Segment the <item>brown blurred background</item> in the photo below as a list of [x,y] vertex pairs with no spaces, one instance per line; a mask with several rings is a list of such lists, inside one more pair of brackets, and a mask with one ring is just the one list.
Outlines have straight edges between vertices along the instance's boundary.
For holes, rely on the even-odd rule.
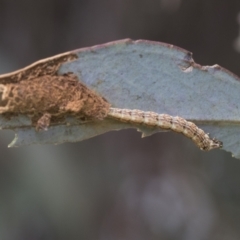
[[[240,239],[240,160],[233,159],[230,154],[219,150],[206,153],[200,151],[189,139],[174,133],[159,133],[147,138],[142,139],[136,130],[125,130],[117,132],[111,132],[79,143],[68,143],[56,146],[32,146],[13,149],[8,149],[7,145],[13,139],[13,133],[9,131],[0,131],[0,240],[47,240],[64,239],[129,240],[207,240],[231,240]],[[191,51],[196,62],[205,65],[219,64],[240,76],[240,38],[239,34],[240,14],[240,0],[53,0],[18,0],[0,0],[0,73],[5,73],[25,66],[37,60],[70,50],[125,38],[154,40],[170,43]]]

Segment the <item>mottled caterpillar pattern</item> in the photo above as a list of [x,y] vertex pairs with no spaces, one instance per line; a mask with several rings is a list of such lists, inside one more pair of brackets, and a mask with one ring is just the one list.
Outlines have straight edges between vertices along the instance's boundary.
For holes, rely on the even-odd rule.
[[108,113],[108,117],[116,119],[120,121],[138,124],[143,124],[147,126],[158,127],[163,129],[167,129],[184,134],[186,136],[192,140],[201,150],[208,151],[213,149],[222,147],[222,143],[216,139],[212,138],[201,129],[197,127],[194,123],[188,121],[178,116],[174,117],[167,114],[159,114],[152,112],[148,112],[137,110],[122,109],[114,108],[110,108]]

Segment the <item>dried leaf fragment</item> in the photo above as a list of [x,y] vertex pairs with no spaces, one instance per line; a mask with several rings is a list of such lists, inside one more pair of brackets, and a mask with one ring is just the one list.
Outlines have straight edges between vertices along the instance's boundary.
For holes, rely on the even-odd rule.
[[[53,118],[55,122],[68,116],[74,116],[79,119],[84,118],[84,119],[101,120],[106,117],[110,104],[103,98],[99,96],[89,89],[82,83],[78,79],[74,74],[66,74],[62,76],[53,76],[47,75],[28,80],[30,79],[23,80],[18,83],[2,84],[0,86],[0,114],[6,113],[11,114],[25,114],[31,117],[34,125],[38,129],[47,128],[50,123],[50,118]],[[39,120],[44,116],[45,116],[40,122]]]

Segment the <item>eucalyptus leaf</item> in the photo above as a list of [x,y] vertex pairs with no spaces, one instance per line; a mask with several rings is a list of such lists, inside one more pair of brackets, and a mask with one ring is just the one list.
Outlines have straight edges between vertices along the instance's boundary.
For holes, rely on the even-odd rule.
[[[218,65],[210,66],[201,66],[193,61],[191,53],[175,46],[167,44],[142,40],[134,41],[127,39],[73,51],[64,54],[74,54],[78,57],[74,60],[63,63],[59,66],[58,74],[73,73],[91,89],[103,96],[111,103],[112,107],[143,110],[169,114],[173,116],[180,116],[195,123],[216,138],[223,142],[223,149],[232,153],[236,158],[240,158],[240,130],[239,126],[240,112],[240,82],[238,77]],[[16,132],[16,136],[10,146],[17,146],[33,144],[57,144],[65,142],[73,142],[82,140],[113,130],[128,128],[140,128],[145,137],[162,129],[150,129],[143,126],[137,126],[108,119],[101,121],[81,123],[69,117],[67,125],[51,126],[47,132],[37,132],[31,125],[30,119],[22,114],[8,119],[4,116],[0,116],[0,124],[2,128],[12,129]],[[10,75],[1,75],[0,80],[6,79]],[[34,65],[41,64],[43,60]]]

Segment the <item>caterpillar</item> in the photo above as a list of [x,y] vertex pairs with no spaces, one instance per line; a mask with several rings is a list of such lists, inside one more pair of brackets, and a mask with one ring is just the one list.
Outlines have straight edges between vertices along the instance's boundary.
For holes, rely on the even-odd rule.
[[173,116],[166,114],[158,114],[154,112],[147,112],[139,110],[122,109],[114,108],[110,108],[107,116],[116,119],[120,121],[138,124],[143,124],[147,126],[154,127],[159,127],[163,129],[168,129],[176,132],[181,133],[192,140],[200,149],[204,151],[208,151],[213,149],[222,147],[222,142],[216,139],[212,138],[201,129],[199,128],[193,123],[182,118],[178,116],[173,117]]

